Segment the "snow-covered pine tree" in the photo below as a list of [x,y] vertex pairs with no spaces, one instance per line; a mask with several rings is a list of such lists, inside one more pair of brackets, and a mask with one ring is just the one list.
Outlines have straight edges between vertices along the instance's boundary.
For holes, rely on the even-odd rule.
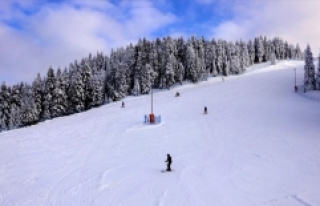
[[285,48],[286,52],[285,50],[286,59],[289,60],[291,59],[291,45],[287,43],[287,42],[286,40]]
[[[247,67],[246,64],[246,60],[244,46],[244,42],[241,40],[240,39],[239,46],[239,68],[240,68],[242,72],[244,72],[246,67]],[[246,51],[247,53],[247,50]]]
[[270,59],[270,51],[269,46],[270,48],[269,43],[270,43],[265,35],[263,38],[263,44],[264,50],[263,61],[269,61]]
[[250,65],[254,64],[255,56],[255,48],[254,43],[250,40],[247,45],[250,59]]
[[75,61],[74,64],[70,63],[69,66],[68,70],[70,71],[68,71],[69,77],[68,75],[69,80],[69,84],[70,84],[71,78],[73,74],[77,69],[77,61]]
[[13,129],[19,128],[21,125],[21,108],[14,104],[12,104],[11,107],[10,119],[9,124],[8,126],[10,130]]
[[157,77],[153,80],[153,84],[155,87],[159,87],[160,83],[161,61],[162,61],[161,59],[162,55],[161,54],[162,50],[161,46],[161,42],[160,38],[156,38],[155,42],[154,40],[153,53],[153,62],[154,60],[153,67],[153,71],[157,73]]
[[277,58],[276,53],[276,49],[273,41],[271,40],[269,40],[269,47],[270,61],[271,59],[271,54],[274,53],[275,55],[275,60]]
[[162,89],[166,88],[166,73],[167,59],[167,55],[166,40],[164,37],[161,41],[161,45],[158,50],[159,60],[159,65],[158,80],[159,84],[158,84],[160,89]]
[[210,71],[208,71],[206,70],[205,57],[205,41],[203,36],[199,39],[197,39],[198,45],[198,49],[197,47],[198,53],[198,68],[199,70],[198,81],[208,80],[207,79],[209,76]]
[[213,58],[212,62],[213,66],[212,67],[214,68],[215,72],[213,70],[212,73],[216,73],[216,77],[219,73],[217,67],[217,63],[216,65],[217,59],[217,42],[213,37],[210,42],[211,46],[212,44],[212,50],[214,51],[212,51],[214,55]]
[[316,89],[319,90],[320,90],[320,55],[319,53],[318,62],[318,66],[317,71],[318,69],[316,76]]
[[11,113],[9,125],[9,129],[19,128],[21,126],[20,121],[20,113],[22,101],[21,100],[21,88],[20,84],[16,84],[18,85],[13,85],[11,91]]
[[115,90],[117,91],[119,98],[119,99],[123,98],[128,94],[129,90],[130,78],[128,74],[129,74],[128,67],[125,63],[125,62],[121,61],[123,62],[118,62],[118,67],[117,71],[118,73],[116,77],[115,76],[115,81],[114,86],[115,84]]
[[81,61],[80,68],[82,79],[82,81],[84,85],[85,101],[84,100],[85,108],[86,109],[87,109],[89,104],[90,104],[91,99],[90,95],[89,86],[89,82],[91,74],[92,73],[90,65],[88,64],[88,60],[86,59],[82,59]]
[[194,82],[198,82],[202,80],[201,78],[200,78],[202,74],[201,71],[201,64],[200,60],[197,55],[197,51],[196,53],[195,63],[194,74]]
[[305,72],[304,77],[304,88],[307,90],[314,90],[315,88],[315,82],[316,84],[315,77],[315,68],[313,62],[313,57],[310,46],[308,44],[307,47],[305,51],[305,64],[304,68]]
[[256,38],[255,39],[255,61],[259,63],[261,63],[263,60],[263,56],[265,55],[264,52],[263,40],[261,36]]
[[234,74],[241,74],[245,71],[241,68],[240,56],[238,55],[236,55],[232,58],[234,58],[234,64],[236,69],[236,73]]
[[230,72],[230,59],[229,61],[226,55],[225,55],[223,59],[223,69],[222,74],[225,76],[229,76]]
[[239,57],[240,59],[241,50],[240,46],[240,42],[238,41],[236,41],[235,46],[235,55]]
[[70,75],[67,68],[65,66],[65,68],[62,74],[62,80],[64,81],[62,81],[65,91],[67,92],[68,89],[70,84]]
[[227,57],[230,63],[230,74],[236,74],[238,68],[236,68],[235,61],[235,60],[234,56],[236,55],[236,51],[235,46],[233,43],[234,42],[229,42],[227,46]]
[[[113,101],[118,101],[123,98],[127,95],[129,90],[128,85],[130,84],[131,78],[130,80],[130,75],[126,61],[124,57],[120,57],[122,52],[123,51],[118,50],[118,51],[113,53],[112,57],[110,58],[110,62],[109,67],[110,71],[107,76],[106,81],[106,91],[108,98],[109,99]],[[133,69],[136,71],[133,71],[132,75],[136,74],[140,74],[141,71],[136,68]],[[136,95],[140,94],[140,90],[136,90],[135,93]],[[137,80],[140,80],[140,75],[137,75]],[[141,52],[139,52],[140,57],[139,57],[141,61],[142,55],[141,57]],[[123,50],[124,54],[126,50]]]
[[210,65],[210,74],[211,72],[214,77],[216,77],[218,75],[218,71],[216,67],[217,56],[216,51],[216,43],[214,39],[213,38],[209,44],[210,46],[210,54],[208,55],[210,60],[209,59]]
[[196,82],[197,78],[196,58],[196,54],[194,49],[190,40],[188,40],[186,54],[186,69],[188,74],[187,78],[194,82]]
[[276,60],[277,58],[279,61],[280,57],[280,45],[279,38],[278,37],[274,37],[272,41],[274,46],[274,52],[276,56]]
[[35,100],[33,95],[32,88],[30,85],[25,84],[25,85],[22,91],[22,103],[20,115],[21,115],[21,124],[24,126],[28,126],[34,124],[38,121],[39,117],[36,104],[35,105]]
[[154,70],[155,70],[157,66],[156,63],[157,60],[156,59],[157,57],[156,48],[155,48],[156,46],[154,41],[153,40],[150,46],[149,62],[150,67]]
[[295,50],[295,59],[300,60],[304,59],[304,56],[300,48],[299,44],[297,44]]
[[268,43],[269,47],[269,51],[270,57],[271,60],[271,54],[274,53],[275,54],[275,58],[277,58],[276,54],[276,50],[273,40],[269,40],[269,45]]
[[[159,60],[159,64],[160,74],[161,72],[163,76],[165,76],[165,70],[169,53],[170,53],[170,47],[169,43],[165,37],[163,37],[163,38],[160,42],[158,49]],[[164,79],[161,81],[165,82],[165,77],[163,77],[161,75],[160,79]]]
[[225,51],[223,45],[223,43],[221,39],[219,39],[217,43],[216,50],[216,65],[217,73],[221,75],[223,74],[223,60],[225,55]]
[[71,80],[68,92],[69,104],[69,112],[67,113],[71,114],[81,112],[85,110],[85,98],[86,100],[85,91],[85,86],[81,73],[77,67],[76,66],[77,69],[73,71],[71,78]]
[[[140,93],[143,94],[149,94],[152,84],[153,84],[151,76],[152,69],[149,63],[149,62],[153,63],[151,64],[155,63],[150,61],[155,61],[154,60],[154,54],[150,55],[151,50],[151,46],[149,41],[147,41],[144,39],[142,44],[141,47],[141,52],[140,79]],[[125,74],[124,72],[124,76],[125,78]]]
[[288,50],[288,58],[292,60],[295,59],[295,50],[294,46],[290,44]]
[[177,43],[177,73],[176,75],[177,81],[181,83],[182,85],[182,81],[185,79],[185,75],[186,57],[186,45],[184,40],[183,37],[179,37]]
[[105,72],[106,67],[106,63],[105,58],[102,52],[99,53],[98,51],[96,56],[95,56],[90,64],[91,68],[92,67],[95,65],[96,65],[97,71],[104,70]]
[[68,111],[68,98],[66,93],[64,80],[62,75],[60,71],[57,75],[56,81],[55,88],[52,93],[52,102],[51,113],[53,118],[58,117],[60,117],[66,115]]
[[[138,43],[135,47],[134,56],[135,60],[135,64],[133,68],[133,87],[131,90],[131,94],[133,94],[135,96],[139,95],[141,91],[140,88],[141,82],[141,71],[143,62],[141,61],[143,60],[142,55],[142,42],[140,38],[138,42]],[[108,81],[107,88],[109,95],[112,95],[112,91],[114,94],[114,86],[110,83]],[[116,73],[116,69],[114,66],[111,68],[112,72],[110,73]]]
[[284,59],[290,59],[290,56],[289,51],[290,53],[289,49],[289,45],[287,41],[284,41]]
[[184,79],[185,71],[185,69],[182,63],[183,62],[179,62],[178,65],[178,70],[176,74],[177,76],[177,80],[181,85],[184,83],[182,83]]
[[167,61],[165,71],[165,86],[167,89],[171,89],[170,88],[175,82],[174,78],[175,74],[174,73],[175,59],[174,55],[169,50],[168,54],[169,52],[167,59]]
[[[131,87],[130,89],[130,87],[132,80],[133,72],[132,68],[134,67],[134,49],[131,44],[131,46],[127,47],[124,53],[124,56],[120,65],[120,73],[121,79],[120,77],[121,85],[121,91],[123,94],[123,96],[129,95]],[[101,76],[102,76],[101,80],[104,80],[105,78],[105,74],[103,73],[96,73]]]
[[280,59],[283,60],[285,59],[285,48],[284,41],[281,39],[279,39],[279,45]]
[[35,104],[36,105],[37,121],[41,118],[42,110],[42,102],[43,98],[42,83],[41,78],[39,73],[38,72],[37,78],[33,81],[32,88],[33,95]]
[[229,55],[230,62],[230,74],[239,74],[243,72],[243,71],[240,67],[240,47],[239,42],[236,42],[236,44],[230,43],[229,45],[229,49],[230,51],[228,52],[230,56]]
[[248,66],[250,66],[250,58],[246,42],[240,41],[240,67],[243,72],[245,71]]
[[10,117],[11,98],[11,94],[8,92],[10,91],[5,82],[3,82],[0,89],[0,131],[7,130],[9,125]]
[[271,53],[270,58],[271,65],[275,65],[276,63],[276,58],[275,53]]
[[55,88],[56,77],[55,76],[54,71],[51,66],[48,70],[47,75],[47,77],[45,81],[45,86],[43,98],[44,96],[44,98],[42,102],[42,115],[41,119],[44,120],[50,119],[52,118],[51,113],[52,103],[52,95],[53,91]]
[[140,90],[141,94],[149,94],[151,89],[152,83],[151,75],[150,74],[151,70],[151,66],[149,64],[145,64],[141,66],[141,77]]
[[21,85],[19,84],[15,85],[13,85],[11,91],[11,105],[15,105],[16,108],[20,108],[21,106]]
[[164,48],[163,53],[164,51],[164,57],[165,59],[163,63],[164,63],[164,69],[163,67],[161,71],[164,72],[161,79],[162,87],[163,88],[169,89],[175,82],[174,77],[175,76],[174,73],[176,62],[176,60],[174,54],[175,48],[174,41],[169,36],[166,38],[164,38],[164,45],[163,43]]
[[[96,65],[94,65],[93,68],[93,72],[90,79],[90,89],[92,93],[91,96],[92,96],[92,100],[89,106],[89,108],[91,108],[99,106],[103,104],[104,102],[104,85],[102,71],[97,69]],[[126,84],[121,84],[124,85]]]
[[[114,89],[118,92],[119,98],[123,98],[127,95],[129,94],[130,88],[131,77],[130,76],[131,74],[130,67],[132,64],[127,58],[125,52],[124,52],[120,62],[119,62],[116,64],[115,65],[117,69],[118,70],[113,70],[114,72],[117,71],[117,76],[115,76],[113,77],[115,82],[113,83],[114,87]],[[96,72],[95,71],[95,75],[102,75],[102,73]],[[112,73],[113,75],[116,73]],[[94,70],[96,69],[94,68],[93,68]]]
[[206,50],[205,51],[205,62],[206,70],[208,74],[209,77],[210,72],[214,77],[218,75],[218,73],[215,66],[215,45],[208,41],[205,45]]

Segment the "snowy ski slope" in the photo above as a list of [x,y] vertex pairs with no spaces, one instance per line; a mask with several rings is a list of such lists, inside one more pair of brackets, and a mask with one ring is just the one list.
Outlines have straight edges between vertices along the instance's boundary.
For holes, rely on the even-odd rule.
[[[293,68],[297,68],[297,82],[302,84],[303,76],[303,61],[283,61],[272,67],[267,63],[254,66],[241,76],[226,77],[224,82],[221,78],[211,78],[205,82],[178,86],[168,91],[155,91],[154,96],[154,113],[162,116],[162,123],[158,125],[143,125],[144,115],[150,113],[150,96],[130,97],[125,98],[126,108],[121,108],[121,102],[116,102],[82,113],[66,117],[58,118],[29,127],[0,133],[0,205],[7,206],[92,206],[124,206],[128,205],[151,206],[206,206],[210,205],[229,206],[283,206],[320,205],[320,102],[305,97],[294,92],[294,72]],[[172,168],[176,171],[163,174],[159,171],[166,168],[165,161],[167,152],[171,154],[173,161]],[[209,114],[203,115],[204,106],[208,107]],[[181,93],[181,97],[173,97],[177,90]]]

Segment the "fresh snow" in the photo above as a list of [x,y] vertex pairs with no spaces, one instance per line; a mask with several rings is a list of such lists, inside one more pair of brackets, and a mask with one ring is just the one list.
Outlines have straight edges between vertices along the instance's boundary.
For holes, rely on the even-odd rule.
[[[0,205],[9,206],[35,205],[62,206],[85,206],[92,205],[115,206],[128,205],[151,206],[155,205],[192,206],[206,206],[210,205],[229,206],[255,206],[259,205],[282,206],[320,205],[320,102],[294,92],[294,68],[297,68],[297,82],[303,84],[303,61],[282,61],[273,66],[268,63],[253,65],[244,75],[225,77],[225,81],[218,77],[196,84],[188,84],[177,86],[170,90],[154,92],[154,114],[162,116],[162,122],[157,125],[147,125],[143,124],[145,114],[150,112],[150,95],[124,98],[126,107],[121,109],[121,102],[114,102],[85,112],[40,123],[36,125],[6,132],[0,133]],[[172,166],[173,172],[161,173],[166,167],[165,162],[167,153],[171,154],[173,161]],[[203,114],[204,105],[208,107],[208,115]],[[173,97],[178,90],[181,97]]]

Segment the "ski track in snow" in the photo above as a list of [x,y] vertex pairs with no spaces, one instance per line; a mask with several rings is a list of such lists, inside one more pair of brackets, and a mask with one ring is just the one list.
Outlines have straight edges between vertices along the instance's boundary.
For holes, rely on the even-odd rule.
[[[211,78],[207,81],[196,84],[186,84],[165,92],[154,91],[154,112],[156,116],[161,115],[162,123],[155,125],[143,125],[144,115],[150,112],[150,96],[131,97],[125,98],[126,108],[121,108],[121,102],[114,102],[104,106],[71,116],[59,118],[26,128],[0,133],[0,146],[2,150],[0,157],[0,205],[8,206],[21,205],[65,206],[100,205],[117,206],[124,205],[150,205],[154,206],[175,205],[181,206],[202,205],[244,205],[248,206],[299,205],[309,206],[320,205],[320,199],[317,194],[320,181],[320,129],[318,125],[320,115],[318,102],[309,100],[293,92],[293,68],[297,68],[298,83],[303,81],[303,62],[293,61],[283,61],[274,66],[260,64],[248,69],[244,75],[226,77],[224,82],[219,78]],[[160,173],[166,167],[165,162],[167,152],[173,157],[172,167],[175,171],[168,173]],[[208,114],[202,114],[204,105],[208,107]],[[175,91],[180,91],[181,97],[174,97]]]

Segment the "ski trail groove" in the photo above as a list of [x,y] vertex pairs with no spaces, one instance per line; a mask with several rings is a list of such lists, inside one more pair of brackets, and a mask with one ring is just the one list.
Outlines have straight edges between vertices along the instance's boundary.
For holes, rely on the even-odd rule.
[[[185,203],[190,197],[192,192],[200,180],[205,170],[206,172],[208,165],[218,159],[221,155],[222,154],[221,145],[218,141],[217,143],[218,154],[217,152],[216,154],[214,149],[209,151],[209,154],[207,155],[207,159],[205,164],[197,178],[189,190],[189,192],[185,199],[184,199],[180,205],[181,206],[183,206]],[[212,144],[210,145],[214,145],[214,139],[217,140],[217,137],[213,137],[214,135],[211,129],[210,125],[208,121],[207,115],[209,115],[210,114],[206,114],[204,118],[205,118],[206,129],[207,129],[209,135],[208,136],[208,141]],[[214,156],[214,160],[213,158]]]

